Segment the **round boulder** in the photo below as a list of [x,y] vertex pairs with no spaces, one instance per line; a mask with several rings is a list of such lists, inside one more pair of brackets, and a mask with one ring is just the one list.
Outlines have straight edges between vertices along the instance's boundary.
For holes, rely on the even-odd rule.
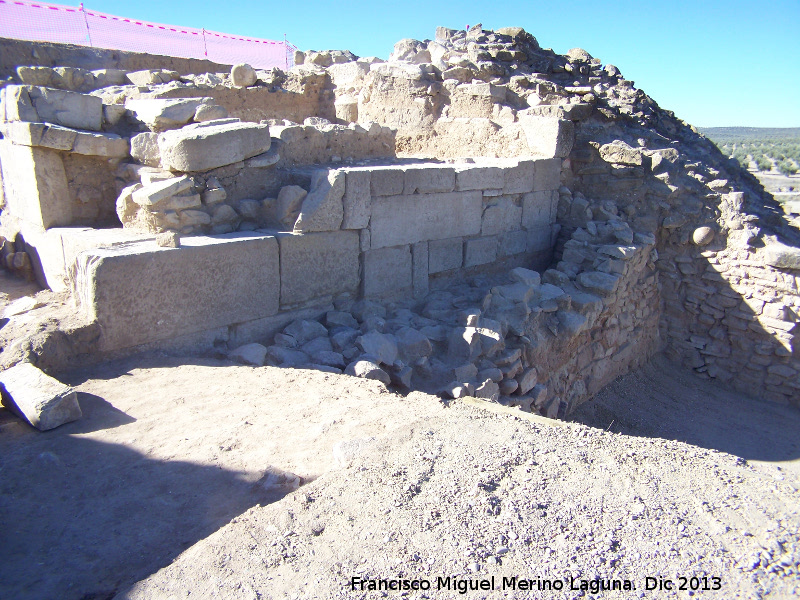
[[693,241],[695,245],[700,246],[704,246],[710,243],[713,239],[715,235],[714,230],[709,227],[705,226],[696,229],[693,233]]
[[231,70],[231,78],[234,86],[239,87],[248,87],[256,84],[257,78],[256,72],[250,64],[242,63],[233,66]]

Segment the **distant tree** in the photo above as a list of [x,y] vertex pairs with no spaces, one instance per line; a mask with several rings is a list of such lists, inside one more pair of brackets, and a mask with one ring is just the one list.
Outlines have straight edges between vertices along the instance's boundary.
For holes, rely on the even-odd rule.
[[772,169],[772,161],[762,155],[755,159],[758,171],[767,172]]
[[798,172],[798,167],[792,162],[788,160],[783,160],[778,164],[778,168],[781,173],[787,176],[793,175]]

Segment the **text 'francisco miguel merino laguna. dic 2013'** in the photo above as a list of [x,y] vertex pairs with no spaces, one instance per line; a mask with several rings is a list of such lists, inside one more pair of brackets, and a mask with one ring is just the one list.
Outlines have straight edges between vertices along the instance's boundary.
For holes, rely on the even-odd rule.
[[583,590],[593,593],[615,590],[624,591],[637,589],[633,581],[625,579],[596,579],[590,580],[570,578],[558,579],[503,577],[491,577],[479,579],[459,579],[455,577],[438,577],[434,579],[369,579],[356,576],[351,578],[349,587],[351,591],[387,591],[446,590],[464,594],[473,591],[509,590],[522,591],[538,591]]

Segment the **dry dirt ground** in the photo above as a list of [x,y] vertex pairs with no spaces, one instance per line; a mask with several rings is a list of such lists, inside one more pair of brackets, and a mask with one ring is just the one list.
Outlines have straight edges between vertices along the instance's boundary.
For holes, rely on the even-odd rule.
[[[396,395],[376,382],[310,371],[246,367],[211,359],[148,354],[61,375],[78,390],[84,418],[46,433],[37,432],[0,408],[0,599],[371,598],[406,596],[414,598],[687,598],[788,598],[800,596],[800,412],[729,392],[678,369],[660,356],[643,369],[618,380],[564,424],[496,406],[442,401],[426,394]],[[402,591],[369,590],[400,579],[430,589]],[[0,306],[35,288],[7,285]],[[600,590],[615,582],[629,590]]]

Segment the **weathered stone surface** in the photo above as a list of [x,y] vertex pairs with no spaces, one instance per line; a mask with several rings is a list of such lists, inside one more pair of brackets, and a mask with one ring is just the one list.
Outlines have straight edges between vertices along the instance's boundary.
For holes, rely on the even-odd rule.
[[373,249],[364,253],[364,271],[363,290],[365,298],[373,298],[410,296],[413,291],[413,271],[411,250],[409,246],[402,246],[398,247]]
[[585,289],[601,296],[608,296],[616,291],[620,277],[610,274],[594,271],[579,273],[577,280]]
[[561,158],[552,158],[554,159],[537,160],[535,164],[534,175],[534,192],[554,190],[558,190],[560,186],[560,177],[562,162]]
[[213,104],[201,104],[196,108],[193,120],[196,122],[204,122],[224,119],[228,118],[228,112],[224,107]]
[[345,370],[345,374],[362,378],[376,380],[381,382],[388,386],[391,382],[390,377],[387,373],[380,368],[378,364],[370,360],[358,360],[349,364]]
[[795,247],[776,242],[767,245],[763,251],[763,260],[768,264],[777,268],[796,269],[800,269],[800,248]]
[[456,167],[456,174],[455,191],[462,191],[492,189],[502,189],[505,184],[505,179],[503,171],[500,167],[488,166],[460,165]]
[[709,227],[698,227],[693,233],[693,241],[695,245],[699,246],[703,246],[707,245],[713,241],[715,234],[714,230]]
[[405,181],[405,174],[404,170],[398,167],[378,167],[371,170],[371,178],[370,183],[372,196],[395,196],[403,193]]
[[90,321],[96,321],[101,327],[100,350],[107,351],[270,316],[278,312],[280,289],[278,247],[275,237],[255,234],[230,234],[216,237],[185,237],[180,248],[160,248],[152,241],[87,251],[78,255],[75,281],[76,295],[80,300],[81,310]]
[[474,235],[480,233],[482,210],[482,194],[478,191],[429,194],[372,198],[371,235],[371,247],[376,248],[409,244],[429,240],[438,240],[461,236]]
[[427,295],[429,291],[429,265],[428,242],[420,242],[412,245],[412,281],[413,293],[415,298],[421,298]]
[[159,247],[172,248],[176,248],[180,247],[180,235],[176,232],[164,232],[157,235],[155,239],[156,243]]
[[132,157],[141,163],[153,167],[160,167],[160,151],[158,145],[158,134],[150,132],[145,132],[133,136],[130,141],[130,151]]
[[45,122],[83,130],[100,131],[102,126],[103,108],[102,100],[95,96],[64,90],[35,86],[12,86],[5,87],[2,94],[5,108],[5,120],[15,121]]
[[78,132],[72,148],[72,152],[83,155],[110,158],[123,158],[129,156],[129,145],[128,140],[115,134],[109,134]]
[[164,132],[159,135],[158,142],[162,166],[173,171],[189,172],[204,171],[235,163],[266,152],[270,147],[269,125],[263,124],[236,122],[216,125],[213,121],[208,124],[189,125],[181,129]]
[[359,237],[357,231],[339,231],[304,234],[282,233],[277,234],[280,248],[281,294],[281,305],[292,305],[301,304],[326,297],[342,294],[356,294],[360,284],[359,269]]
[[430,241],[428,244],[429,268],[429,273],[433,274],[454,269],[461,268],[463,261],[463,242],[461,237],[448,239]]
[[151,184],[140,188],[133,192],[132,197],[133,201],[142,206],[155,206],[161,203],[165,200],[171,197],[187,190],[193,185],[190,177],[186,176],[181,176],[151,183]]
[[272,365],[286,368],[299,367],[306,365],[309,361],[308,355],[301,351],[274,345],[267,348],[266,362]]
[[46,229],[51,227],[68,226],[73,223],[73,209],[68,188],[67,178],[61,157],[58,152],[49,149],[13,144],[6,140],[0,140],[0,163],[2,163],[2,182],[4,190],[5,204],[5,211],[25,221]]
[[604,161],[617,164],[636,166],[642,165],[642,155],[640,150],[632,148],[627,144],[618,140],[617,142],[602,145],[599,149],[600,156]]
[[555,221],[556,216],[555,211],[557,207],[558,195],[556,191],[539,191],[523,195],[522,220],[522,226],[527,229],[541,228],[549,225]]
[[200,106],[213,103],[212,98],[143,98],[139,99],[128,99],[125,103],[125,108],[131,112],[152,131],[159,132],[182,127],[192,120]]
[[504,177],[503,194],[510,194],[527,193],[533,191],[534,187],[534,161],[530,160],[518,160],[515,164],[506,166],[503,170]]
[[81,418],[82,414],[77,398],[77,392],[44,373],[31,363],[20,363],[0,373],[0,387],[2,391],[3,404],[35,428],[44,431]]
[[262,366],[264,365],[267,353],[267,348],[261,344],[257,343],[250,343],[237,348],[230,353],[231,360],[245,364],[255,366]]
[[405,327],[398,330],[395,335],[400,356],[408,365],[422,357],[431,356],[433,349],[430,341],[424,334],[413,328],[409,327]]
[[328,331],[321,323],[311,320],[303,319],[292,322],[283,331],[284,334],[292,337],[298,344],[303,345],[315,339],[328,336]]
[[343,198],[343,208],[344,212],[342,224],[342,229],[362,229],[368,227],[370,218],[371,207],[370,178],[370,171],[353,169],[346,172],[345,192]]
[[422,194],[446,192],[452,191],[455,186],[455,170],[450,166],[444,166],[427,164],[418,166],[414,165],[405,168],[405,172],[403,194],[407,196],[415,193]]
[[499,397],[499,393],[500,393],[498,384],[488,379],[475,389],[475,397],[496,401]]
[[340,170],[318,170],[312,175],[311,190],[303,201],[301,210],[294,227],[296,232],[336,231],[341,227],[344,213],[342,200],[344,195],[346,183],[345,171]]
[[375,358],[381,363],[387,365],[392,365],[396,360],[398,356],[398,348],[396,338],[392,335],[373,331],[360,336],[355,341],[356,345],[365,353]]
[[574,123],[565,119],[528,115],[519,119],[526,136],[529,148],[536,154],[551,157],[563,158],[569,155],[574,143],[575,134]]
[[523,213],[523,208],[514,204],[510,197],[500,197],[484,209],[482,218],[481,235],[484,236],[496,235],[510,231],[519,230]]
[[33,146],[68,151],[72,150],[78,131],[74,129],[43,123],[20,122],[9,122],[0,124],[2,136],[17,145]]
[[234,65],[231,70],[231,80],[234,86],[239,87],[247,87],[255,85],[257,81],[257,74],[255,70],[251,65],[244,63],[239,63],[241,64]]
[[291,185],[282,187],[278,194],[277,201],[275,207],[275,219],[288,229],[292,229],[298,217],[302,203],[309,192],[299,186]]
[[495,261],[497,257],[497,239],[494,237],[483,237],[466,240],[464,247],[464,267],[470,267],[490,263]]
[[541,277],[539,273],[522,267],[512,269],[509,273],[509,275],[512,281],[524,284],[528,286],[538,286],[541,282]]

